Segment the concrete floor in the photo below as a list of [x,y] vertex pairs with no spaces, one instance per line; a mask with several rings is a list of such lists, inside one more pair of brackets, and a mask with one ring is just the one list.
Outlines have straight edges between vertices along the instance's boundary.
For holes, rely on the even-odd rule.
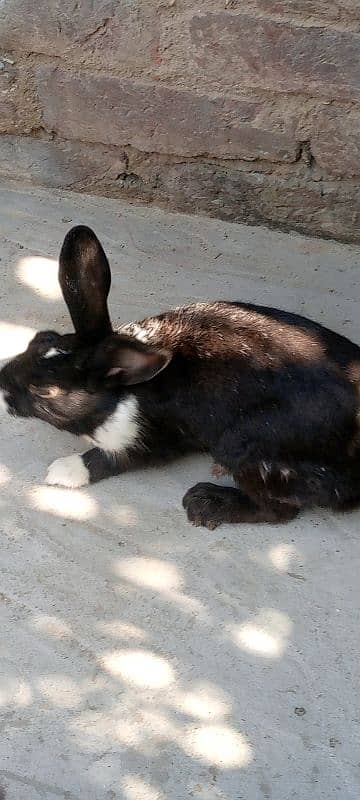
[[[121,477],[78,492],[43,486],[46,467],[54,458],[78,451],[79,442],[37,422],[4,420],[1,429],[0,693],[2,732],[0,746],[0,783],[6,800],[258,800],[358,800],[360,793],[359,611],[360,605],[360,513],[337,516],[322,512],[306,515],[287,526],[224,526],[212,533],[188,526],[181,507],[182,493],[198,479],[208,479],[209,460],[193,458],[174,466]],[[7,358],[23,348],[35,328],[72,329],[56,285],[56,260],[64,233],[79,221],[93,226],[109,252],[113,269],[112,318],[126,320],[193,299],[211,297],[252,300],[303,312],[360,341],[360,248],[131,206],[119,202],[3,184],[0,190],[1,267],[0,358]]]

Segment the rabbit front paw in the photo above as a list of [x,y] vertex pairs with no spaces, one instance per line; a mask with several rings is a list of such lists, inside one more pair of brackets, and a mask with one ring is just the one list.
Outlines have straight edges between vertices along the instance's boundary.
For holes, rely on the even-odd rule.
[[49,485],[60,486],[70,488],[79,488],[88,484],[90,476],[89,471],[85,465],[81,455],[75,454],[70,456],[57,459],[49,466],[45,481]]

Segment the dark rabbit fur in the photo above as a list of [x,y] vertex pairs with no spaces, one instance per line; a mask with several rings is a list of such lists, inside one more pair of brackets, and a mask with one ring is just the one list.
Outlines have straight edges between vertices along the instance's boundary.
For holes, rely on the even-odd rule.
[[173,310],[113,332],[107,307],[111,278],[107,258],[93,231],[83,226],[72,229],[66,237],[61,251],[59,281],[77,333],[63,336],[51,331],[37,334],[26,351],[6,365],[0,373],[0,409],[11,414],[37,417],[60,429],[87,437],[92,447],[84,454],[56,460],[49,468],[47,483],[76,487],[141,466],[165,461],[192,451],[210,452],[220,473],[229,472],[236,482],[234,487],[200,483],[188,491],[183,501],[190,522],[213,529],[223,522],[283,522],[294,518],[301,507],[323,506],[344,511],[360,502],[360,348],[341,336],[305,318],[279,310],[229,302],[201,303]]

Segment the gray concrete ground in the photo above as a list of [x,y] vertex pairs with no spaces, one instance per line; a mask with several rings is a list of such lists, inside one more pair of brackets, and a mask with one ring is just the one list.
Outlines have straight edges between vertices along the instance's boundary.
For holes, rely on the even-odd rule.
[[[129,475],[77,492],[43,486],[46,466],[56,457],[78,451],[79,442],[37,422],[5,420],[1,422],[0,703],[1,716],[0,781],[6,800],[263,800],[358,800],[360,793],[359,611],[360,557],[359,512],[342,517],[321,512],[306,515],[287,526],[223,526],[213,533],[188,526],[181,507],[182,494],[195,480],[209,478],[208,458],[189,459],[171,467]],[[360,342],[360,293],[359,248],[131,206],[98,198],[5,185],[0,188],[1,277],[0,358],[7,358],[24,347],[33,330],[45,327],[72,330],[56,284],[56,259],[63,236],[72,224],[83,222],[95,227],[111,258],[113,272],[112,317],[125,320],[197,298],[218,297],[269,303],[306,313]]]

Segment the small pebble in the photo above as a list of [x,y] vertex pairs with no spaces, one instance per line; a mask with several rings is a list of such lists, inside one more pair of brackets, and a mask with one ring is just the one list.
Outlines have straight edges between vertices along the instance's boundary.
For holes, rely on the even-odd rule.
[[294,711],[297,716],[304,716],[306,713],[306,709],[303,707],[295,707]]

